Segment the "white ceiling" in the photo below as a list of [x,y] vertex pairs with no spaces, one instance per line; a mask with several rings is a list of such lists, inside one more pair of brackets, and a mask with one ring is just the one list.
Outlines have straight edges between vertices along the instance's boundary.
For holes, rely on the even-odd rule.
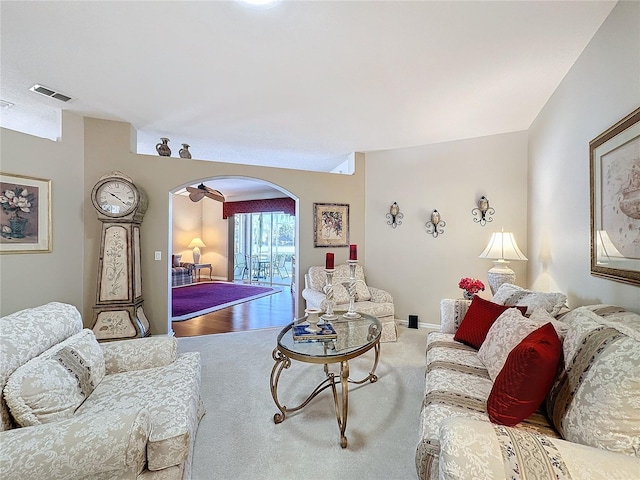
[[[271,9],[253,9],[232,1],[150,1],[32,2],[0,1],[1,39],[0,81],[2,98],[16,106],[1,110],[1,126],[53,138],[59,137],[61,108],[86,116],[130,122],[138,131],[138,152],[156,155],[155,146],[161,136],[169,137],[174,157],[183,143],[190,144],[193,158],[330,172],[353,151],[365,152],[526,130],[616,3],[612,1],[469,1],[283,1]],[[67,104],[28,91],[36,82],[76,98]]]

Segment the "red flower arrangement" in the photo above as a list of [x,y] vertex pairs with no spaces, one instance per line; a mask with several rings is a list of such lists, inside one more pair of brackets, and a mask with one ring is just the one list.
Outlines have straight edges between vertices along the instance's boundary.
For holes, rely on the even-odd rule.
[[472,296],[479,291],[485,291],[485,286],[481,281],[477,279],[469,278],[466,277],[461,279],[459,283],[459,287],[465,291],[468,296]]

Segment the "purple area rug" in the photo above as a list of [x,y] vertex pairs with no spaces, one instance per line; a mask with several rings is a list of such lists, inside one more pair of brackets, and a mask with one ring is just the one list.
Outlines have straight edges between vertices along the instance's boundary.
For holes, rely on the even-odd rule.
[[281,291],[275,288],[223,282],[203,282],[185,286],[172,288],[172,321],[184,320],[208,313],[251,300],[272,294]]

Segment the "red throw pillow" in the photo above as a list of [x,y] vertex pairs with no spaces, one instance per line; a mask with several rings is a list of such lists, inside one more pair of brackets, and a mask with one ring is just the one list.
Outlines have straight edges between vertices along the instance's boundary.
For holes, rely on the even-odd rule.
[[513,426],[530,416],[542,403],[553,383],[562,354],[562,345],[552,324],[548,323],[526,336],[510,353],[502,369],[496,378],[487,402],[487,410],[490,420],[495,423],[509,426]]
[[[500,315],[506,310],[514,307],[502,305],[496,304],[475,295],[468,310],[455,334],[454,339],[477,349],[482,345],[491,326]],[[517,307],[524,315],[527,307]]]

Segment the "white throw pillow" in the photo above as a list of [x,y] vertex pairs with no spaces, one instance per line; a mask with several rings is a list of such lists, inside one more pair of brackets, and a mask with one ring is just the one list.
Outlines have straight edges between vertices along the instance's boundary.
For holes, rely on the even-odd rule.
[[3,393],[12,415],[17,424],[23,427],[53,422],[71,417],[76,410],[104,377],[105,371],[103,351],[91,330],[85,329],[66,340],[54,346],[15,370],[8,380]]
[[491,379],[495,380],[502,369],[511,351],[518,345],[531,333],[547,323],[552,323],[561,341],[567,328],[562,322],[556,321],[543,309],[536,309],[529,318],[523,316],[519,310],[512,308],[502,313],[490,328],[485,339],[478,352],[478,357],[485,366]]
[[[370,300],[371,296],[370,292],[364,280],[356,278],[355,285],[355,301],[361,302]],[[344,286],[347,296],[346,302],[336,302],[339,303],[348,303],[349,299],[348,288],[349,288],[350,280],[348,277],[341,277],[335,278],[334,276],[334,285],[339,285]],[[334,294],[335,296],[335,289]]]
[[512,284],[504,283],[497,290],[491,301],[498,304],[510,306],[527,306],[527,315],[529,315],[537,308],[541,307],[554,317],[559,314],[566,304],[567,299],[566,295],[558,292],[547,293],[528,290]]

